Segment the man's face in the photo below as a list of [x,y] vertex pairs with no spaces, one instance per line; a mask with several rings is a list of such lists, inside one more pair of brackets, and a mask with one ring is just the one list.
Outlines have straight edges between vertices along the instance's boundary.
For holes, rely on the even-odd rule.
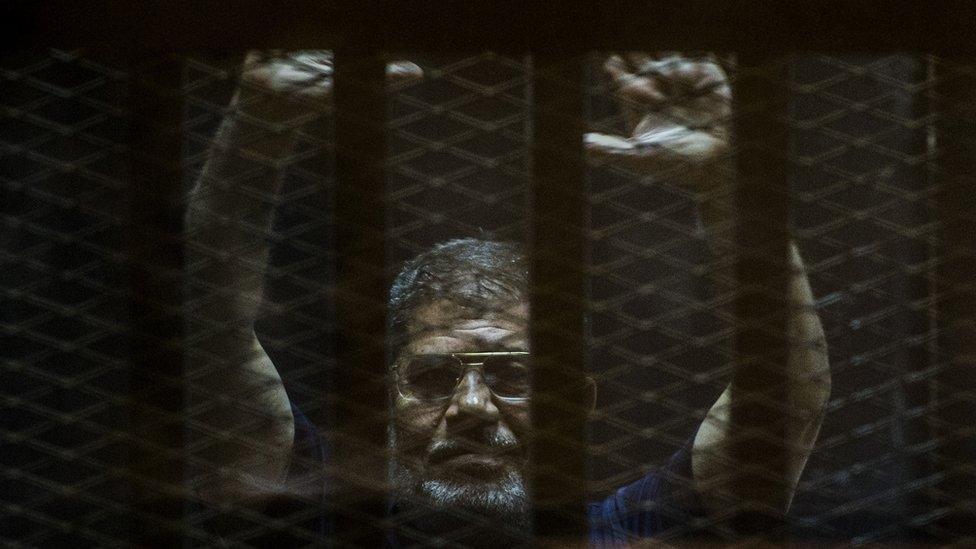
[[[396,481],[399,498],[442,508],[455,508],[511,520],[521,520],[526,512],[525,466],[527,458],[526,438],[530,424],[528,401],[499,397],[488,387],[481,367],[471,366],[462,369],[461,377],[449,397],[434,402],[397,391],[393,443],[396,459]],[[466,308],[446,299],[419,308],[408,328],[409,339],[397,358],[398,367],[421,355],[492,351],[528,351],[528,307],[524,304],[498,307],[489,311]]]

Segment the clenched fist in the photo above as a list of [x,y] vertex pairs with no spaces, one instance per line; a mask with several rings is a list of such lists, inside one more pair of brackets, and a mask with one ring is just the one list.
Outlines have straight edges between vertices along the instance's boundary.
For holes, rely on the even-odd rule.
[[684,169],[677,179],[697,190],[707,190],[723,183],[720,166],[728,161],[731,91],[725,73],[715,58],[710,56],[693,58],[670,53],[656,56],[641,54],[613,55],[605,62],[604,67],[614,83],[616,96],[625,119],[627,135],[619,136],[591,132],[584,137],[587,156],[592,163],[621,165],[641,175],[656,175],[666,170]]
[[[241,75],[241,86],[233,102],[241,111],[272,122],[299,122],[327,111],[330,107],[333,77],[333,57],[331,52],[326,50],[308,50],[295,52],[265,51],[255,51],[248,54],[244,62]],[[387,65],[387,82],[393,84],[416,80],[422,76],[422,70],[416,64],[405,61],[396,61]]]

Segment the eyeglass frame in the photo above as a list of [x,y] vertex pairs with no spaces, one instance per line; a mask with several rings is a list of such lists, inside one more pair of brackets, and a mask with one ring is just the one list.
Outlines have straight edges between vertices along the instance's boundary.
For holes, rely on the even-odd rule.
[[[528,357],[532,355],[529,351],[480,351],[476,352],[458,352],[428,353],[413,355],[410,359],[425,356],[450,356],[456,359],[463,366],[451,392],[444,396],[428,399],[412,396],[405,394],[401,386],[401,378],[399,374],[401,363],[397,360],[392,369],[394,374],[397,391],[402,398],[431,403],[441,403],[452,399],[465,373],[473,366],[481,366],[483,371],[484,361],[478,362],[466,362],[464,358],[487,358],[497,356],[509,356]],[[529,395],[522,397],[511,397],[498,395],[490,385],[485,383],[490,392],[495,398],[508,403],[523,403],[529,401]]]

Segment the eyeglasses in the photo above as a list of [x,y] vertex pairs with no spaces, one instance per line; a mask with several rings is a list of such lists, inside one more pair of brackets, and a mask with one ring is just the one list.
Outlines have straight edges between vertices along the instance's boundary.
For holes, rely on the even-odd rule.
[[498,398],[511,402],[527,401],[529,395],[531,378],[528,363],[530,353],[523,351],[503,351],[501,352],[467,352],[443,354],[430,354],[418,355],[394,366],[398,390],[402,396],[430,402],[442,401],[452,398],[459,383],[464,374],[469,368],[478,367],[489,390]]

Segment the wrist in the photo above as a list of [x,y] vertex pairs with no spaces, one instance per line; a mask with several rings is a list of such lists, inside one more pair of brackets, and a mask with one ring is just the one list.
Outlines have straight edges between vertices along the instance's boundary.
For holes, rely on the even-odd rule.
[[234,101],[229,107],[215,137],[214,146],[241,157],[262,163],[276,163],[289,155],[294,147],[298,137],[299,130],[303,124],[295,122],[295,118],[284,118],[277,115],[269,115],[267,110],[256,110],[253,106],[246,107]]
[[304,98],[299,93],[289,94],[274,91],[252,84],[242,83],[235,93],[230,103],[230,109],[241,117],[254,123],[279,130],[295,130],[327,113],[331,105],[328,95],[316,99]]

